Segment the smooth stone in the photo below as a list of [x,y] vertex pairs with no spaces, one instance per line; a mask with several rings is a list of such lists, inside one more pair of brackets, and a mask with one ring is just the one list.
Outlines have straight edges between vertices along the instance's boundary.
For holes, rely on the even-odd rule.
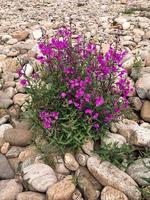
[[137,146],[144,147],[150,147],[150,129],[141,127],[142,126],[139,126],[134,128],[130,138],[130,143]]
[[82,152],[84,151],[80,150],[76,153],[75,157],[78,163],[82,166],[86,166],[88,157],[90,157],[86,154]]
[[122,25],[123,29],[126,30],[130,28],[130,22],[124,22]]
[[8,152],[10,145],[9,143],[4,143],[2,147],[1,148],[1,152],[2,154],[6,154]]
[[46,192],[49,187],[51,188],[57,181],[57,179],[54,170],[52,168],[45,164],[31,164],[23,169],[23,179],[37,191],[42,192]]
[[8,115],[6,115],[0,118],[0,125],[5,124],[10,118],[10,116]]
[[20,153],[18,158],[20,162],[24,162],[26,159],[31,158],[35,159],[37,154],[36,149],[36,147],[35,146],[31,146],[31,145],[27,147],[26,146],[25,150],[24,150]]
[[102,188],[102,187],[98,182],[90,173],[87,168],[83,167],[80,167],[76,172],[76,176],[78,184],[79,187],[82,192],[85,199],[92,200],[97,200],[98,196],[97,197],[97,192],[101,190]]
[[45,194],[43,194],[35,192],[28,191],[26,192],[19,193],[16,200],[45,200],[46,198]]
[[93,154],[94,148],[94,141],[92,140],[86,140],[84,144],[83,144],[81,148],[82,148],[82,149],[87,155],[91,156]]
[[150,101],[145,101],[142,107],[141,112],[141,117],[144,121],[149,122],[150,122]]
[[142,106],[142,102],[139,97],[130,97],[129,100],[130,104],[134,110],[139,111],[141,110]]
[[72,197],[73,193],[75,190],[75,186],[73,182],[72,176],[68,176],[61,181],[57,183],[56,183],[47,190],[47,200],[70,200]]
[[25,72],[25,74],[28,78],[29,77],[32,75],[33,71],[33,67],[29,64],[28,64],[23,67],[23,68]]
[[14,173],[10,166],[10,163],[9,165],[8,161],[4,155],[0,154],[0,179],[9,179],[14,178]]
[[28,120],[24,120],[20,122],[18,122],[15,126],[15,128],[18,129],[30,130],[32,126],[32,123]]
[[77,161],[76,161],[74,156],[70,153],[66,153],[64,157],[65,166],[70,170],[72,171],[76,171],[79,167],[79,165]]
[[25,94],[20,93],[16,94],[13,98],[14,105],[15,104],[16,104],[20,106],[21,106],[25,103],[28,98],[28,94]]
[[18,157],[20,153],[23,149],[20,147],[12,146],[8,151],[6,155],[6,157],[10,159],[10,158],[14,158]]
[[28,37],[29,33],[28,31],[16,31],[12,33],[12,37],[18,40],[18,41],[22,41],[26,39]]
[[39,29],[41,28],[37,29],[32,32],[34,39],[39,40],[43,35],[43,33],[41,29]]
[[115,145],[119,148],[121,148],[123,144],[126,144],[126,138],[124,136],[117,134],[109,132],[108,133],[102,140],[102,144],[104,144],[114,146]]
[[147,186],[149,185],[147,181],[144,180],[144,178],[150,179],[150,158],[142,158],[144,159],[139,159],[135,161],[131,164],[129,166],[127,170],[127,173],[141,186]]
[[104,187],[104,188],[101,193],[101,200],[128,200],[127,196],[123,193],[121,191],[117,190],[112,187],[108,186]]
[[56,156],[54,159],[55,164],[56,162],[55,167],[55,171],[59,174],[69,175],[70,174],[70,170],[68,170],[65,166],[64,160],[63,160],[61,156]]
[[128,199],[136,200],[140,200],[141,198],[141,194],[139,190],[138,191],[138,186],[136,183],[129,175],[122,171],[118,168],[107,161],[103,161],[99,158],[95,156],[96,157],[90,157],[87,162],[87,166],[92,175],[104,186],[106,186],[108,185],[122,192],[130,198]]
[[7,109],[11,104],[12,106],[13,102],[12,100],[8,98],[6,99],[1,99],[0,97],[0,108],[2,108]]
[[26,146],[31,143],[32,137],[32,132],[28,130],[18,129],[7,129],[6,131],[5,129],[4,136],[5,141],[10,143],[11,145],[16,146]]
[[3,124],[1,125],[0,126],[0,138],[3,138],[4,136],[4,132],[8,129],[14,128],[11,126],[13,125],[7,124]]
[[9,180],[5,181],[7,180],[0,181],[0,199],[3,200],[16,200],[17,196],[21,191],[22,193],[23,188],[21,184],[16,181],[15,179],[10,179],[12,180]]
[[137,93],[140,98],[145,99],[147,96],[147,92],[150,88],[150,80],[149,82],[150,78],[150,74],[148,73],[146,73],[141,76],[140,77],[137,81],[135,85]]

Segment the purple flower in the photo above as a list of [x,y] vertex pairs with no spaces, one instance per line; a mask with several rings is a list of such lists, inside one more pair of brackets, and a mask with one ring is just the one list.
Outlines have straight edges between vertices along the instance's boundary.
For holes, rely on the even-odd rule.
[[61,95],[62,98],[65,98],[67,94],[64,92],[62,92]]
[[85,111],[85,115],[86,114],[92,115],[93,111],[89,108],[88,107]]
[[28,85],[28,81],[26,79],[22,79],[21,81],[20,79],[20,84],[24,87],[26,87]]
[[100,106],[104,104],[104,100],[102,96],[98,97],[96,97],[95,101],[96,107]]
[[100,128],[99,124],[97,123],[92,126],[97,130]]
[[59,115],[59,112],[53,111],[55,112],[51,112],[50,114],[50,118],[51,117],[55,120],[57,120]]
[[95,113],[93,116],[93,119],[96,119],[94,120],[98,119],[99,115],[99,113]]

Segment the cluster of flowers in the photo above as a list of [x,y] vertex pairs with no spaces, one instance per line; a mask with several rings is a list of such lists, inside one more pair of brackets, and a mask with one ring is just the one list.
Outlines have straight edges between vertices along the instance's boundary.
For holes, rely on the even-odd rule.
[[49,129],[53,126],[51,125],[54,124],[57,119],[58,121],[59,112],[54,112],[56,111],[52,112],[42,111],[39,113],[40,120],[42,121],[44,128]]
[[[46,38],[40,42],[39,47],[41,54],[37,58],[41,63],[44,67],[44,70],[48,73],[53,75],[54,73],[58,75],[55,80],[55,81],[59,82],[64,86],[62,91],[58,90],[59,91],[60,101],[62,101],[62,104],[67,102],[68,106],[73,107],[78,110],[84,122],[89,124],[97,130],[100,129],[102,124],[111,122],[111,121],[116,119],[122,114],[122,110],[126,109],[128,105],[128,101],[127,99],[128,95],[132,89],[127,78],[127,74],[126,70],[122,67],[122,60],[125,54],[125,51],[118,51],[111,46],[108,52],[104,55],[98,51],[99,47],[95,44],[91,43],[86,44],[82,37],[80,35],[73,38],[72,32],[66,28],[60,28],[54,37],[52,37],[50,41]],[[58,111],[52,112],[40,111],[39,116],[40,120],[42,121],[45,128],[50,129],[54,121],[58,120]],[[22,80],[23,85],[27,84],[26,80]]]

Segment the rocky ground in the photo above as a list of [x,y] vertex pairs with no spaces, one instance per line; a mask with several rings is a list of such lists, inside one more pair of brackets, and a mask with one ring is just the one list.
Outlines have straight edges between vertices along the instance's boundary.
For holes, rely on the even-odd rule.
[[[52,35],[59,26],[71,24],[72,28],[76,32],[85,34],[87,40],[93,40],[101,43],[102,51],[106,52],[110,43],[118,41],[120,46],[128,51],[124,61],[124,67],[129,71],[129,79],[135,90],[131,93],[129,98],[133,111],[133,115],[130,120],[126,119],[112,126],[109,135],[103,142],[107,144],[117,142],[119,147],[127,143],[136,146],[138,150],[147,148],[149,152],[150,144],[150,1],[148,0],[89,0],[32,0],[28,1],[18,0],[1,0],[0,5],[0,200],[84,200],[138,200],[142,199],[141,192],[136,188],[139,186],[148,189],[148,184],[143,178],[150,178],[150,157],[143,159],[138,159],[128,166],[126,171],[121,170],[108,161],[103,161],[92,153],[94,146],[93,141],[88,141],[82,146],[82,150],[75,155],[69,152],[65,154],[63,158],[59,156],[55,157],[56,163],[55,168],[53,168],[42,161],[34,145],[31,145],[32,135],[30,123],[19,118],[21,113],[25,111],[26,100],[29,98],[19,83],[18,77],[16,73],[17,68],[21,66],[26,68],[26,76],[31,75],[37,62],[35,58],[37,54],[37,43],[44,34]],[[143,198],[149,200],[150,196]],[[75,178],[72,182],[72,177]]]

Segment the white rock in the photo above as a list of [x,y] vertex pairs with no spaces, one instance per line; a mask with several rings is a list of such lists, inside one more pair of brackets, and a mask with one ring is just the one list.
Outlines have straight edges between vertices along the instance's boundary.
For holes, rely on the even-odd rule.
[[108,186],[104,187],[104,188],[101,193],[101,200],[128,200],[127,196],[123,193],[121,191],[117,190],[112,187]]
[[122,25],[123,29],[126,30],[130,28],[130,22],[124,22]]
[[149,185],[148,182],[145,181],[144,178],[150,179],[150,158],[145,158],[143,159],[139,159],[135,161],[131,164],[129,166],[127,170],[127,173],[141,186],[147,186]]
[[5,129],[6,130],[12,128],[14,128],[9,124],[4,124],[0,125],[0,137],[3,138],[4,136]]
[[65,166],[72,171],[76,171],[79,167],[79,165],[77,161],[76,161],[74,156],[70,153],[66,153],[64,157]]
[[39,27],[39,29],[37,29],[32,32],[34,39],[39,40],[43,35],[42,31]]
[[81,148],[82,148],[82,149],[87,155],[91,156],[93,154],[94,148],[94,141],[92,140],[86,140],[84,144],[83,144]]
[[104,186],[106,186],[108,185],[122,192],[130,198],[128,199],[136,200],[140,200],[141,198],[141,194],[139,190],[138,191],[138,186],[134,180],[127,174],[119,169],[115,166],[111,164],[111,163],[107,161],[103,161],[95,156],[96,157],[92,156],[94,157],[90,157],[87,162],[87,166],[92,175]]
[[33,71],[33,67],[29,64],[28,64],[22,68],[25,70],[25,74],[28,78],[29,77],[32,75]]
[[49,187],[53,185],[53,184],[57,182],[57,179],[55,173],[52,168],[45,164],[44,164],[38,163],[40,164],[32,164],[28,166],[23,169],[23,179],[31,186],[37,191],[42,192],[46,192]]
[[115,145],[119,148],[124,144],[126,143],[126,138],[125,137],[121,135],[108,132],[108,133],[102,140],[102,144],[107,144],[105,145],[111,144],[113,147]]

